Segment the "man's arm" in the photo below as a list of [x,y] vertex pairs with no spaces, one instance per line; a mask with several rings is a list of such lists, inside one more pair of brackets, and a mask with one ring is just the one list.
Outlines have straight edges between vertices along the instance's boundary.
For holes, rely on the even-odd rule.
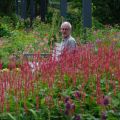
[[70,52],[76,49],[77,45],[75,39],[73,39],[69,41],[68,49]]

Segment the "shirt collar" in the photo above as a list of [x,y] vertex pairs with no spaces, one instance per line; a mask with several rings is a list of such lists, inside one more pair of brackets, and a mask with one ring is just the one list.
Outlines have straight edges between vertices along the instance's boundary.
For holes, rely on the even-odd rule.
[[71,36],[72,35],[68,36],[68,37],[63,39],[63,41],[67,41]]

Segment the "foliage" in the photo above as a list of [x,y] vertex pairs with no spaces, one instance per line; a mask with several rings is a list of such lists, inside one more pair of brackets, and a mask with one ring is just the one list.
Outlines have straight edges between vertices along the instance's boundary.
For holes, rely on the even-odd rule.
[[[92,12],[93,18],[94,16],[96,20],[97,19],[100,23],[107,24],[119,24],[120,18],[119,16],[120,12],[119,13],[120,9],[120,1],[118,0],[108,0],[102,1],[104,0],[99,1],[93,0],[92,3]],[[4,15],[13,15],[11,14],[15,13],[15,1],[13,0],[3,0],[5,1],[0,1],[0,7],[1,5],[0,12],[1,10],[0,14],[3,16]],[[78,9],[77,16],[78,17],[82,16],[81,15],[82,7],[82,0],[81,1],[79,0],[68,0],[68,2],[70,2],[71,9],[76,9],[74,10]],[[39,8],[41,7],[39,3],[39,0],[35,0],[35,6],[37,6],[35,10],[36,12],[36,16],[40,15]],[[31,16],[29,15],[30,13],[30,4],[29,6],[30,0],[27,0],[27,14],[28,12],[27,16]],[[59,0],[52,0],[53,2],[55,1],[59,2],[61,1]],[[47,4],[49,5],[47,0],[46,3]],[[47,14],[47,16],[48,18],[49,14]],[[47,19],[49,23],[49,21],[51,20]],[[47,7],[52,7],[50,6],[49,6]],[[49,13],[49,11],[47,12]],[[20,6],[19,7],[20,9]],[[4,9],[5,8],[7,9]]]
[[[29,19],[23,20],[19,19],[15,16],[11,18],[6,16],[0,19],[2,28],[10,33],[10,35],[5,34],[2,38],[4,43],[0,49],[0,106],[0,119],[27,120],[29,119],[34,120],[43,120],[50,119],[54,120],[59,119],[59,120],[94,119],[99,119],[104,118],[108,119],[113,119],[117,120],[120,116],[120,110],[119,79],[120,71],[119,65],[120,53],[119,30],[119,26],[104,26],[100,23],[93,17],[93,25],[92,29],[87,29],[87,36],[88,44],[80,44],[83,39],[83,31],[82,26],[80,21],[79,23],[80,16],[78,17],[78,10],[70,10],[67,19],[72,22],[73,28],[73,34],[76,38],[77,43],[79,43],[78,51],[76,51],[77,54],[71,56],[66,54],[64,54],[59,62],[59,64],[51,59],[51,55],[48,59],[37,56],[35,55],[34,59],[30,59],[35,65],[39,60],[42,64],[37,65],[38,69],[34,69],[30,68],[29,63],[30,62],[23,58],[22,53],[46,53],[50,52],[53,48],[52,46],[55,41],[60,42],[61,38],[59,32],[59,28],[62,18],[58,20],[59,12],[57,11],[49,17],[50,23],[42,23],[39,17],[34,19],[32,28],[29,28]],[[71,13],[74,12],[75,16]],[[50,13],[53,13],[52,9]]]
[[[66,19],[71,22],[73,29],[73,33],[79,46],[74,55],[64,54],[60,59],[59,63],[52,60],[51,56],[46,59],[39,56],[40,53],[47,53],[52,51],[55,42],[60,42],[61,39],[59,31],[59,27],[63,19],[60,16],[59,11],[53,8],[48,7],[47,21],[46,23],[42,23],[39,16],[34,19],[32,27],[30,29],[30,20],[29,18],[25,20],[18,18],[15,14],[11,17],[6,16],[0,17],[0,41],[2,44],[0,47],[0,119],[23,120],[44,120],[48,119],[55,120],[57,119],[62,120],[72,120],[89,119],[93,120],[98,119],[111,119],[116,120],[120,118],[120,96],[119,92],[120,88],[120,68],[119,64],[120,54],[120,46],[119,25],[112,27],[109,25],[105,26],[99,22],[109,23],[105,18],[108,16],[110,2],[106,7],[107,8],[103,8],[103,12],[108,9],[107,13],[102,13],[102,17],[100,17],[101,13],[96,14],[96,10],[101,9],[101,5],[97,6],[102,1],[93,1],[93,13],[95,17],[91,18],[93,19],[92,28],[87,30],[87,44],[81,44],[84,39],[84,32],[82,27],[81,12],[82,6],[81,2],[77,0],[73,1],[69,0],[71,2],[69,7],[68,12]],[[35,53],[34,58],[28,61],[21,55],[24,53]],[[111,18],[108,18],[109,22],[116,22],[116,20],[114,21],[115,16]],[[34,67],[38,69],[32,69],[29,63],[31,62],[37,67]],[[0,5],[2,5],[1,10],[4,5],[0,1]],[[114,11],[114,12],[119,9],[119,5]],[[7,1],[9,5],[13,1]],[[39,62],[43,64],[35,64]],[[105,1],[105,3],[109,1]],[[96,16],[98,16],[97,20]]]
[[17,119],[21,120],[24,119],[39,120],[37,119],[43,120],[50,119],[55,120],[53,119],[65,120],[69,119],[73,120],[79,118],[78,120],[83,119],[99,119],[104,118],[109,120],[110,118],[117,120],[120,116],[119,114],[120,110],[120,96],[119,92],[120,88],[119,80],[120,74],[119,68],[120,69],[118,65],[120,57],[120,48],[116,48],[117,42],[109,41],[109,45],[104,42],[100,41],[96,41],[96,43],[92,44],[80,45],[74,54],[74,57],[66,52],[61,57],[59,63],[51,59],[51,55],[49,59],[42,59],[41,57],[37,56],[34,57],[33,64],[35,65],[34,60],[41,62],[34,70],[28,65],[30,61],[24,60],[26,59],[21,59],[21,63],[19,64],[19,68],[16,68],[16,60],[12,58],[9,60],[9,64],[7,69],[2,69],[0,72],[1,79],[0,82],[0,112],[1,110],[0,117],[2,119],[11,119],[15,120]]
[[93,4],[94,8],[93,11],[93,16],[97,18],[97,20],[98,20],[103,23],[106,24],[119,24],[120,18],[119,19],[120,9],[120,1],[118,0],[113,0],[115,1],[111,0],[104,0],[106,1],[103,0],[99,1],[93,0]]
[[[57,19],[59,16],[59,12],[57,11],[48,19],[51,19],[51,23],[45,23],[41,22],[39,15],[36,19],[34,19],[32,28],[30,28],[30,20],[28,19],[24,20],[20,19],[16,16],[13,15],[12,17],[5,16],[1,18],[0,17],[1,32],[1,36],[5,36],[2,38],[3,44],[0,50],[0,55],[3,60],[4,58],[5,64],[6,64],[8,60],[6,59],[12,54],[18,55],[17,56],[17,57],[25,51],[28,52],[32,52],[35,50],[37,50],[43,52],[49,52],[51,51],[51,47],[54,46],[55,41],[56,42],[60,42],[61,40],[61,36],[59,31],[59,27],[61,23],[62,19],[61,17],[59,20]],[[106,40],[108,39],[109,40],[113,38],[118,34],[119,30],[119,26],[116,25],[115,27],[107,26],[106,27],[101,24],[95,19],[93,17],[93,25],[92,29],[87,29],[87,41],[96,41],[96,39]],[[81,19],[76,16],[78,15],[73,15],[71,10],[70,12],[69,10],[69,16],[65,19],[69,20],[72,24],[73,33],[72,33],[75,37],[78,43],[84,41],[84,32],[81,24],[83,24],[78,20]],[[51,14],[52,12],[53,8],[52,10],[51,8]],[[71,21],[74,20],[75,22]],[[120,37],[116,38],[119,39],[119,38]],[[120,44],[117,45],[120,46]],[[32,50],[31,48],[32,46]]]
[[[119,24],[120,18],[119,19],[120,9],[120,1],[118,0],[113,0],[115,1],[111,0],[99,0],[101,1],[92,0],[92,12],[93,18],[94,16],[96,20],[97,19],[100,23],[107,24]],[[79,9],[78,15],[79,17],[80,11],[82,11],[82,0],[80,1],[81,0],[77,0],[71,1],[73,0],[67,0],[72,3],[72,8],[77,9]]]
[[10,33],[6,26],[4,26],[0,24],[0,37],[7,36],[11,35],[10,34]]
[[4,16],[2,15],[8,15],[12,14],[14,9],[15,3],[15,1],[13,0],[1,0],[0,3],[0,12],[1,10],[0,15]]

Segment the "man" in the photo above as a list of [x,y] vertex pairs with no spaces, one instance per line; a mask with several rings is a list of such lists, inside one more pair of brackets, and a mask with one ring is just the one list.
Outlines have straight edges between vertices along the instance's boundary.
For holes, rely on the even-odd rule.
[[[64,54],[64,52],[68,52],[66,53],[71,54],[76,48],[76,43],[75,39],[71,36],[72,27],[70,23],[68,22],[63,22],[61,25],[60,32],[61,30],[62,35],[62,39],[63,39],[61,43],[56,45],[55,49],[53,51],[52,56],[52,60],[55,60],[57,62],[59,60],[60,56]],[[34,62],[29,62],[29,64],[33,71],[35,70],[38,65],[38,62],[32,63]],[[44,63],[40,63],[41,65]]]
[[62,39],[63,39],[61,43],[57,46],[56,47],[56,48],[53,52],[53,59],[54,57],[57,61],[59,59],[60,55],[63,55],[61,54],[65,52],[63,51],[68,51],[66,52],[71,53],[74,49],[75,51],[76,45],[76,41],[75,40],[71,35],[72,27],[70,23],[68,22],[63,22],[61,25],[61,30],[60,30],[62,34]]

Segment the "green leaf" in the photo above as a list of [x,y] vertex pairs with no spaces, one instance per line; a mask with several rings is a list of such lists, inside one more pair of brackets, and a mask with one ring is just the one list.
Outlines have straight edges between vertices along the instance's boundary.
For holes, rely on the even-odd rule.
[[29,110],[33,115],[35,119],[36,120],[38,120],[38,117],[36,112],[34,111],[36,110],[30,109]]
[[16,119],[11,113],[7,113],[7,114],[10,118],[12,120],[16,120]]
[[44,105],[45,101],[45,98],[42,98],[41,101],[41,105]]
[[112,103],[114,107],[116,107],[120,104],[119,99],[112,99]]
[[120,100],[120,93],[118,93],[118,97]]

